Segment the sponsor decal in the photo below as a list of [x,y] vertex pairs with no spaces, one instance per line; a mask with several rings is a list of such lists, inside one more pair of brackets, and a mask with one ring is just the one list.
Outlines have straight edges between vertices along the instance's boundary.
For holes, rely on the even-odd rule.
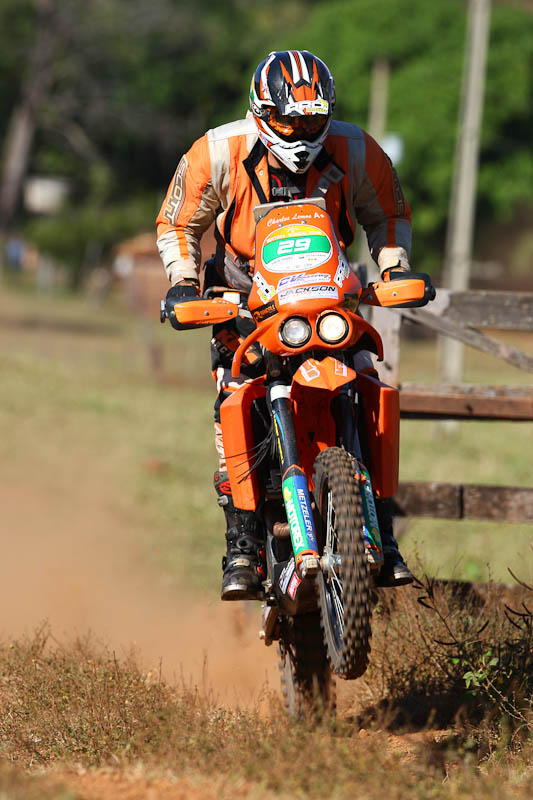
[[339,260],[337,269],[333,280],[336,285],[340,288],[342,288],[344,281],[348,277],[349,273],[349,267],[347,263],[344,259],[342,255],[339,255]]
[[335,286],[329,285],[315,285],[313,286],[305,286],[294,288],[289,288],[278,292],[278,301],[280,305],[304,299],[312,299],[325,298],[333,300],[338,298],[338,290]]
[[335,360],[335,365],[334,370],[336,375],[341,375],[339,376],[346,377],[348,374],[348,372],[346,364],[337,360]]
[[269,285],[261,273],[257,272],[254,276],[253,280],[257,287],[258,293],[263,303],[268,303],[272,298],[276,292],[275,286]]
[[296,592],[301,582],[301,580],[297,574],[298,573],[294,573],[290,582],[287,590],[287,594],[294,600],[295,598]]
[[278,581],[281,591],[285,593],[295,569],[295,563],[294,558],[291,558],[280,574]]
[[316,284],[330,284],[330,275],[326,273],[298,273],[300,274],[289,275],[282,278],[277,285],[277,290],[283,289],[289,287],[293,287],[315,283]]
[[304,531],[304,527],[295,497],[294,484],[294,478],[289,476],[284,483],[283,490],[284,501],[294,549],[296,554],[302,550],[308,548]]
[[281,425],[278,419],[278,415],[273,411],[273,418],[275,434],[276,439],[282,467],[282,469],[285,465],[285,460],[282,445],[282,440],[283,434]]
[[320,370],[316,362],[311,359],[309,359],[300,366],[299,371],[307,382],[309,383],[320,376]]
[[267,303],[255,309],[253,313],[254,320],[258,323],[276,314],[277,310],[274,300],[272,300]]
[[370,477],[367,471],[359,461],[360,476],[365,479],[360,481],[360,485],[362,489],[362,494],[363,508],[365,520],[364,530],[366,538],[369,540],[371,545],[381,547],[381,539],[377,514],[375,505]]
[[181,209],[185,198],[184,183],[184,179],[188,164],[186,156],[183,156],[179,163],[174,176],[171,188],[168,195],[166,206],[164,213],[164,217],[170,224],[174,225]]
[[309,495],[307,479],[303,474],[297,474],[293,476],[293,482],[296,492],[299,509],[303,521],[308,545],[310,549],[317,550],[317,544],[315,536],[314,526]]
[[309,507],[305,493],[303,489],[299,488],[297,490],[298,498],[300,505],[304,522],[304,526],[307,534],[313,534],[314,532],[313,524]]
[[261,256],[264,267],[271,272],[299,272],[311,269],[324,263],[330,258],[332,251],[332,244],[326,233],[312,224],[297,224],[286,225],[268,234],[263,243]]
[[[227,495],[232,495],[231,487],[229,479],[224,480],[219,482],[216,487],[218,491],[222,494]],[[216,480],[219,480],[220,476],[217,472]]]
[[291,101],[286,104],[284,114],[288,115],[295,111],[299,114],[328,114],[329,110],[329,105],[328,101],[321,98],[317,98],[313,100]]

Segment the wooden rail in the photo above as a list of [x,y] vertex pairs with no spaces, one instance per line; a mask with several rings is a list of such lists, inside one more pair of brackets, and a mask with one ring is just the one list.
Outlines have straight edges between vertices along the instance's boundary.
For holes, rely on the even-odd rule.
[[[533,293],[478,291],[456,292],[438,288],[436,300],[423,309],[373,309],[372,323],[379,329],[385,344],[386,362],[379,368],[382,379],[397,386],[400,351],[400,327],[404,320],[423,325],[442,335],[446,335],[507,362],[526,372],[533,372],[533,356],[483,333],[478,329],[533,331]],[[533,487],[489,486],[432,482],[402,482],[392,502],[393,515],[401,517],[419,516],[460,520],[467,519],[484,521],[533,523]],[[402,418],[519,421],[533,421],[533,386],[429,385],[402,383],[400,387],[400,412]]]
[[533,523],[533,488],[526,488],[499,486],[442,483],[438,482],[402,482],[392,502],[393,515],[402,517],[417,516],[463,520],[462,519],[499,522]]
[[383,379],[392,385],[398,385],[398,376],[400,353],[400,330],[402,322],[406,320],[429,328],[437,333],[457,339],[467,345],[504,360],[522,370],[533,372],[533,356],[483,333],[478,329],[533,331],[533,293],[482,291],[456,292],[438,288],[435,300],[423,309],[390,309],[372,308],[371,321],[378,329],[384,341],[385,361],[380,369]]
[[449,419],[469,419],[486,420],[495,419],[511,421],[533,420],[533,387],[484,386],[478,385],[422,385],[411,383],[401,383],[400,410],[402,418]]

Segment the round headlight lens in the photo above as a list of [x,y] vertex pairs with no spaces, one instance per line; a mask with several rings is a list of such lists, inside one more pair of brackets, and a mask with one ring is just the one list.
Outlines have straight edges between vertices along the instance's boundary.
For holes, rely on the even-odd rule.
[[333,344],[340,342],[348,335],[348,324],[346,320],[342,315],[335,313],[329,313],[320,317],[317,326],[317,330],[319,335],[322,340],[328,343]]
[[312,331],[310,324],[304,318],[298,317],[290,317],[282,324],[280,331],[280,337],[284,344],[291,347],[300,347],[307,343],[311,337]]

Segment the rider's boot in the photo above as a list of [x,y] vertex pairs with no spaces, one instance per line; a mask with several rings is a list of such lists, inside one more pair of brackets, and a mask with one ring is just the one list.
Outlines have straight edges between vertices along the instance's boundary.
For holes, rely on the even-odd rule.
[[255,512],[237,509],[234,505],[227,473],[219,471],[215,473],[214,482],[218,497],[218,502],[224,510],[227,529],[226,533],[227,551],[222,560],[223,576],[221,594],[221,600],[236,600],[257,599],[258,594],[262,589],[262,582],[266,576],[264,540],[261,536]]
[[398,544],[393,532],[393,520],[388,500],[375,497],[375,502],[381,536],[384,559],[384,563],[380,573],[376,578],[376,585],[384,587],[395,587],[412,583],[414,579],[399,550]]

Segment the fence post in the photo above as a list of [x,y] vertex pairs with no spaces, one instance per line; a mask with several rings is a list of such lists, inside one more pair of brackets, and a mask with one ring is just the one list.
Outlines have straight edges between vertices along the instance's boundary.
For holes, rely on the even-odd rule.
[[[479,147],[490,17],[490,0],[469,0],[468,21],[468,32],[466,38],[460,116],[457,134],[453,183],[451,195],[444,268],[444,287],[456,290],[466,290],[469,285]],[[442,383],[455,383],[461,380],[463,368],[463,345],[455,340],[441,338],[439,343],[440,357],[440,375]]]

